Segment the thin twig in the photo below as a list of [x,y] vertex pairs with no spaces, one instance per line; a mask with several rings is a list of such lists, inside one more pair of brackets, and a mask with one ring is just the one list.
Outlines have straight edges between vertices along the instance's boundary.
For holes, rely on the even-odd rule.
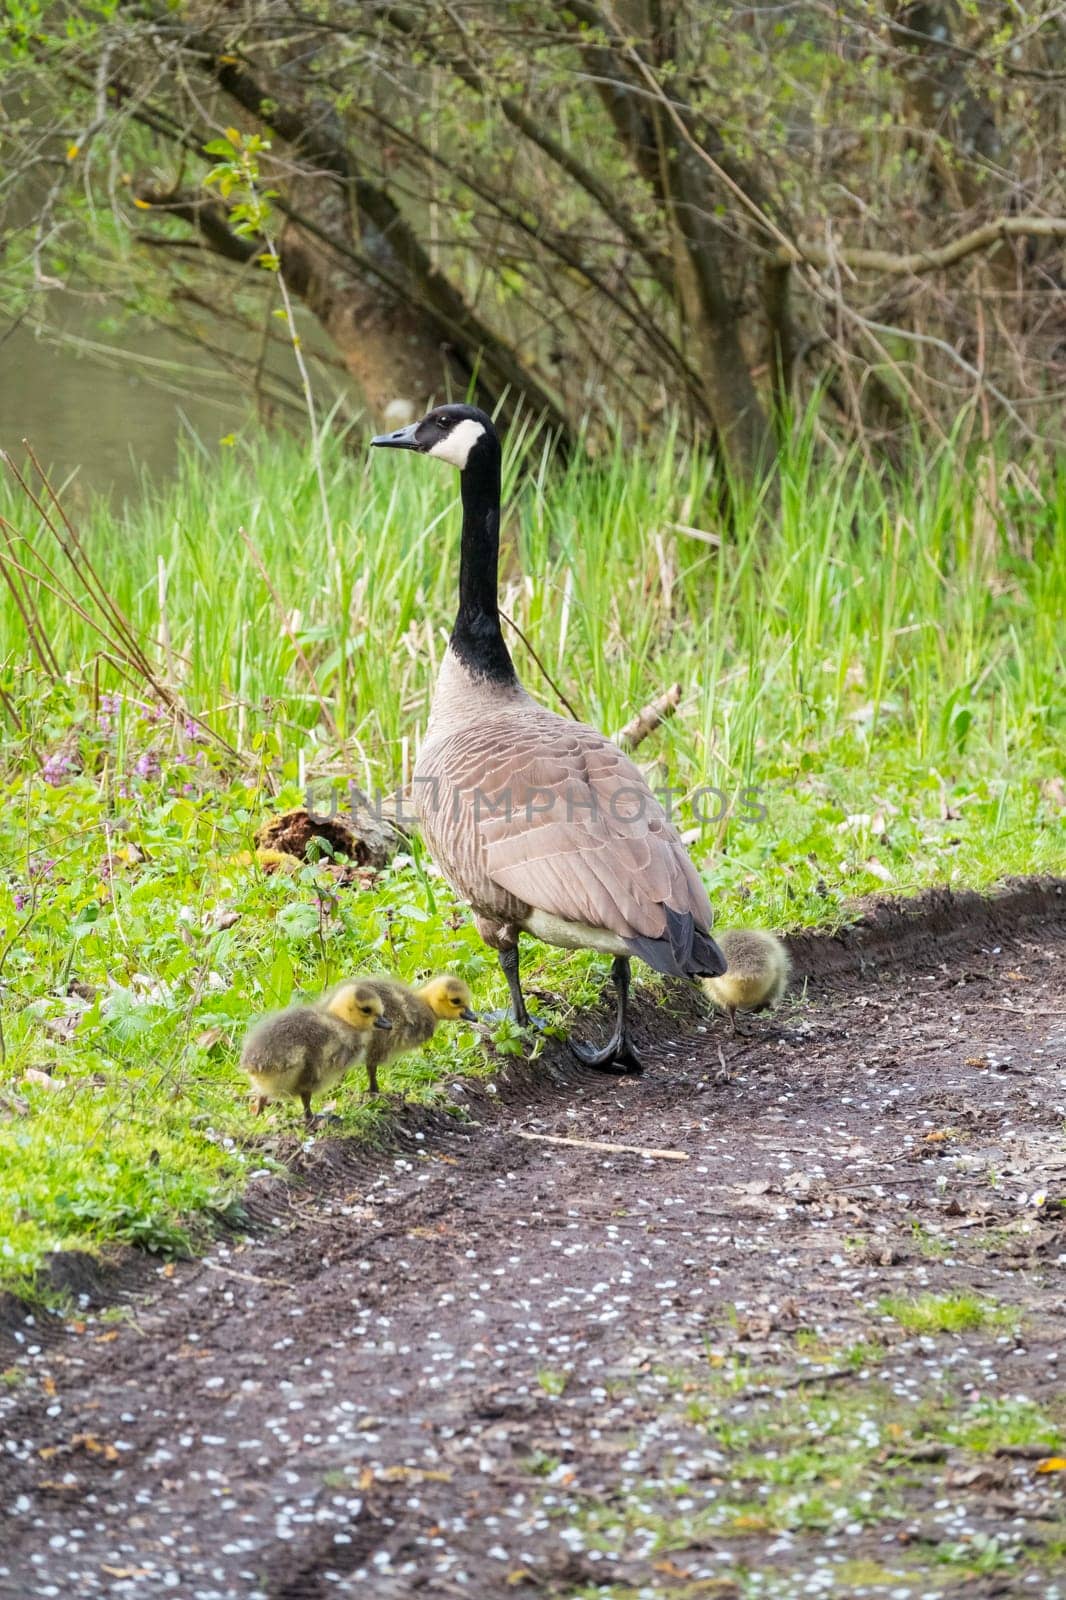
[[508,624],[523,642],[542,674],[559,699],[564,705],[573,719],[579,721],[584,721],[555,681],[525,634],[509,615],[501,610],[499,614],[503,620]]
[[525,1140],[609,1153],[628,1153],[651,1159],[660,1159],[676,1161],[689,1161],[687,1152],[643,1147],[635,1145],[542,1134],[520,1129],[509,1130],[514,1136]]
[[337,557],[332,519],[322,460],[322,439],[317,422],[313,389],[309,371],[303,355],[301,339],[296,325],[295,314],[281,265],[281,255],[277,245],[268,234],[266,239],[268,251],[278,263],[275,275],[282,301],[293,354],[299,372],[311,435],[312,453],[323,518],[331,560],[335,563]]
[[[148,686],[175,719],[185,719],[197,725],[218,746],[239,761],[238,752],[166,684],[140,644],[136,630],[111,595],[94,566],[55,489],[27,439],[21,442],[58,518],[58,522],[7,451],[0,451],[0,459],[7,467],[22,493],[29,500],[83,585],[88,602],[102,615],[94,617],[80,605],[74,594],[35,550],[36,558],[55,581],[55,591],[63,602],[78,612]],[[25,538],[5,522],[9,551],[5,562],[41,586],[51,588],[41,576],[18,564],[10,551],[12,533]]]
[[200,1265],[240,1280],[270,1287],[276,1287],[288,1290],[293,1288],[292,1284],[278,1279],[259,1276],[237,1270],[225,1265],[203,1258]]
[[770,1386],[761,1386],[740,1391],[729,1398],[734,1401],[743,1401],[752,1399],[773,1397],[780,1392],[790,1390],[809,1385],[839,1381],[858,1377],[857,1371],[851,1367],[804,1374],[782,1383]]
[[615,736],[615,741],[621,749],[630,752],[637,748],[644,739],[661,726],[663,722],[674,716],[680,704],[683,686],[678,682],[645,705]]

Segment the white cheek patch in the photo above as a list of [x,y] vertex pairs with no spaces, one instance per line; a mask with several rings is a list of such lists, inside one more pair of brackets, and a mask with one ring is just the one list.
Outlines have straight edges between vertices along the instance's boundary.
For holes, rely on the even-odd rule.
[[484,425],[470,418],[465,418],[426,452],[430,456],[445,461],[461,470],[465,469],[472,449],[485,432]]

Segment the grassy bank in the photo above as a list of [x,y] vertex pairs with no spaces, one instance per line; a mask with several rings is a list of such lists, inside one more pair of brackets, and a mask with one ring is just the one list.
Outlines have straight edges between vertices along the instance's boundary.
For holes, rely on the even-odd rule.
[[[0,719],[6,720],[0,816],[0,1002],[6,1052],[0,1089],[0,1278],[26,1286],[47,1249],[123,1238],[167,1251],[190,1243],[188,1218],[233,1206],[245,1177],[285,1152],[250,1116],[234,1059],[248,1017],[359,967],[461,970],[485,1006],[504,998],[494,965],[425,863],[403,858],[373,886],[338,888],[324,864],[291,878],[263,875],[250,850],[263,815],[352,778],[366,790],[394,788],[409,772],[452,610],[458,551],[457,480],[428,462],[327,459],[328,519],[306,454],[278,441],[267,449],[229,451],[217,469],[190,457],[179,480],[119,517],[102,508],[82,533],[86,553],[166,682],[204,724],[169,715],[150,685],[118,676],[99,606],[22,499],[4,488],[0,510],[25,538],[6,548],[28,590],[38,648],[27,638],[26,605],[0,590]],[[535,440],[510,451],[503,602],[560,689],[586,719],[612,732],[676,679],[685,689],[679,714],[640,749],[654,783],[674,786],[678,818],[724,920],[784,926],[840,918],[855,895],[945,882],[982,886],[1010,873],[1063,869],[1066,798],[1066,474],[992,457],[918,459],[897,480],[800,452],[784,469],[782,517],[772,531],[752,511],[726,530],[708,510],[709,464],[696,454],[614,455],[552,473]],[[454,1032],[392,1074],[388,1086],[431,1097],[445,1072],[484,1069],[476,1042]],[[530,982],[564,995],[562,1014],[592,997],[595,962],[531,949]],[[524,643],[513,641],[519,670],[534,692],[563,708]],[[347,1126],[373,1132],[376,1112],[345,1091],[337,1099]],[[52,592],[59,574],[77,590],[81,611]]]

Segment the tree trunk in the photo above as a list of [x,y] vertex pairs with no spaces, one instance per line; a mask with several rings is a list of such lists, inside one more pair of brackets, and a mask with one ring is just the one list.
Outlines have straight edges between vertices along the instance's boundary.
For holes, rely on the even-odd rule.
[[921,125],[950,141],[961,160],[947,160],[942,149],[934,151],[934,170],[941,186],[967,209],[987,198],[988,186],[981,168],[1000,161],[1001,143],[992,110],[969,88],[963,55],[953,47],[959,16],[953,0],[910,0],[895,7],[889,31],[895,42],[907,51],[911,59],[903,77],[908,104]]
[[[304,175],[275,203],[287,218],[289,284],[326,328],[373,407],[402,396],[419,408],[443,390],[464,395],[470,387],[481,404],[491,408],[505,395],[505,416],[523,405],[546,420],[565,448],[570,436],[567,422],[555,400],[512,347],[485,322],[432,262],[409,222],[383,187],[367,178],[333,108],[313,95],[286,100],[284,72],[266,82],[229,48],[226,36],[189,26],[156,0],[152,14],[160,32],[196,71],[207,72],[220,89],[254,121],[257,131],[285,142]],[[141,8],[146,0],[119,0],[123,8]],[[196,148],[197,140],[177,134],[185,148]]]

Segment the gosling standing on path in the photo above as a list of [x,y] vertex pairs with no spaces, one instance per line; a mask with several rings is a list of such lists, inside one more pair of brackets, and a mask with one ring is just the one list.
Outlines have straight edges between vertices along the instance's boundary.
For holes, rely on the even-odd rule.
[[490,416],[473,406],[452,404],[436,408],[420,421],[372,440],[375,446],[425,453],[460,469],[463,511],[458,612],[434,693],[426,739],[412,777],[423,836],[444,877],[473,910],[481,938],[499,953],[517,1023],[529,1023],[519,972],[519,938],[523,931],[557,946],[599,950],[612,956],[617,1008],[613,1032],[602,1050],[570,1040],[572,1054],[589,1067],[624,1073],[643,1070],[627,1026],[631,956],[638,956],[662,974],[710,978],[725,971],[725,962],[710,932],[713,918],[707,892],[680,839],[638,768],[599,731],[546,710],[531,699],[520,684],[501,632],[497,596],[500,514],[501,446]]
[[738,1032],[736,1011],[755,1011],[775,1006],[783,995],[789,980],[791,965],[787,952],[779,939],[762,929],[724,930],[719,937],[719,943],[727,964],[725,975],[703,979],[703,988],[714,1005],[728,1014],[734,1033]]
[[379,994],[369,985],[347,981],[322,1000],[311,1005],[295,1006],[261,1020],[249,1031],[242,1048],[241,1065],[258,1094],[253,1109],[258,1116],[270,1100],[288,1096],[301,1099],[306,1123],[312,1124],[311,1098],[339,1081],[353,1065],[365,1058],[372,1039],[391,1028]]
[[423,1046],[431,1040],[440,1021],[478,1021],[469,987],[462,979],[451,975],[439,975],[416,989],[396,979],[381,977],[359,979],[360,986],[374,991],[379,997],[389,1024],[389,1032],[372,1034],[365,1057],[369,1092],[376,1096],[379,1092],[377,1070],[401,1055]]

